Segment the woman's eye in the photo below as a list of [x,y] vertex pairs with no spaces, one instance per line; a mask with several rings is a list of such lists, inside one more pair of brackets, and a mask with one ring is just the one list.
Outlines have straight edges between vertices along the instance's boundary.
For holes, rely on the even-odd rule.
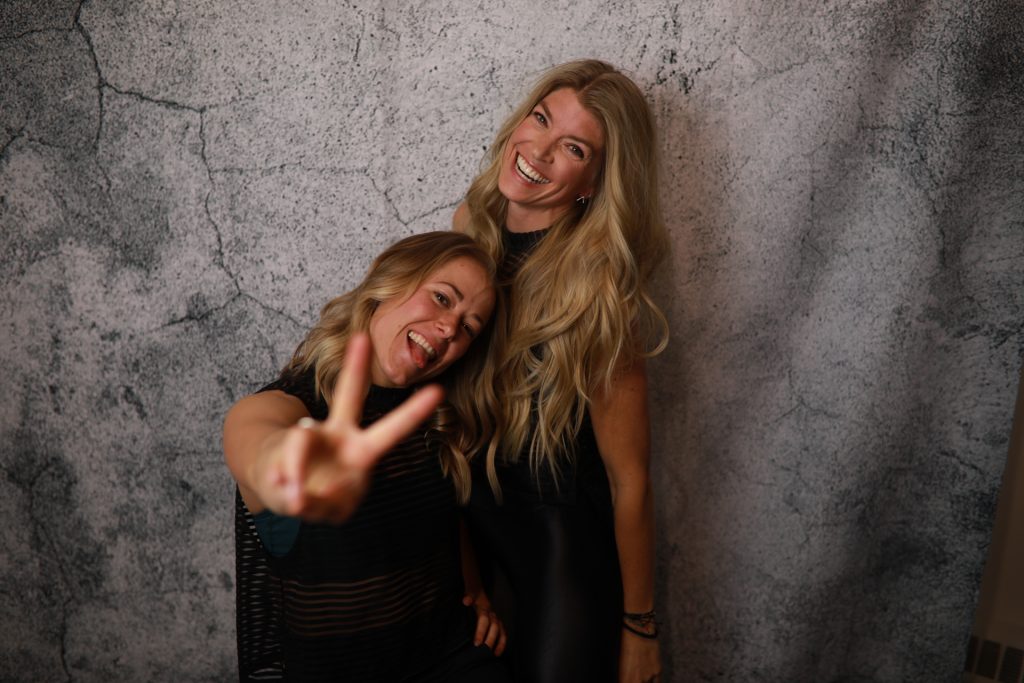
[[467,324],[463,324],[463,327],[472,341],[476,336],[476,332],[471,325]]
[[547,121],[543,113],[539,111],[534,111],[533,114],[534,118],[542,125],[546,125]]
[[435,299],[442,305],[447,307],[449,304],[449,299],[445,293],[441,292],[435,292]]
[[573,144],[569,144],[568,147],[570,153],[580,159],[584,158],[585,154],[582,148],[577,145]]

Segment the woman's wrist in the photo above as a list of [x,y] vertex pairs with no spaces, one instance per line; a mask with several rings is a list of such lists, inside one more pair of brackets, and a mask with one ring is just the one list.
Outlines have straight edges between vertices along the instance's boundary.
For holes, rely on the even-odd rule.
[[640,637],[647,639],[657,639],[659,632],[656,611],[652,609],[645,612],[623,612],[622,624],[624,629]]
[[287,437],[288,429],[282,428],[274,431],[267,435],[257,447],[256,452],[249,464],[248,473],[248,487],[252,490],[265,506],[272,508],[279,513],[280,501],[275,500],[281,492],[279,482],[273,481],[270,473],[284,454],[284,442]]

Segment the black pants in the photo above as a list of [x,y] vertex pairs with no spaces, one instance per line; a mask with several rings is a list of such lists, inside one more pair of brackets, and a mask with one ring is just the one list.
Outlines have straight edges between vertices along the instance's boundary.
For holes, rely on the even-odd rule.
[[472,641],[467,641],[436,665],[407,679],[402,683],[511,683],[511,676],[501,659],[495,656],[487,645],[474,646]]

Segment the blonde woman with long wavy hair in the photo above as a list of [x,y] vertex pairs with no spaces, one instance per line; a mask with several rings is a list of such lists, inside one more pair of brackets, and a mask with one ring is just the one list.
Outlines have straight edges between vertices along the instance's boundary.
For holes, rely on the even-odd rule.
[[[277,380],[235,404],[225,418],[223,450],[236,484],[236,569],[239,672],[241,680],[459,682],[505,681],[508,674],[494,656],[503,649],[504,636],[464,550],[456,502],[467,499],[470,473],[464,453],[478,447],[491,429],[477,409],[472,389],[496,299],[493,259],[468,237],[446,231],[411,236],[390,247],[375,260],[364,280],[353,290],[330,301]],[[435,385],[413,389],[427,381],[442,382],[448,399],[440,408],[442,393]]]
[[647,102],[633,81],[605,62],[586,59],[557,66],[543,74],[531,93],[503,124],[453,221],[455,230],[474,236],[500,264],[498,280],[506,296],[506,315],[499,319],[485,379],[478,384],[478,403],[493,408],[497,427],[489,444],[473,458],[474,483],[467,518],[477,548],[511,587],[513,618],[509,649],[517,682],[655,681],[660,672],[653,580],[653,504],[648,472],[649,430],[644,359],[664,349],[668,324],[646,291],[651,272],[668,250],[668,238],[660,217],[654,123]]

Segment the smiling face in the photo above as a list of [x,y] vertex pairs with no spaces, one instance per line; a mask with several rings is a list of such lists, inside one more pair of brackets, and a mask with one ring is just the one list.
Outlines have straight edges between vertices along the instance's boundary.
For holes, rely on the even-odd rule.
[[438,375],[463,355],[488,322],[495,304],[495,293],[484,267],[471,258],[462,255],[435,269],[406,299],[397,298],[382,302],[371,316],[369,331],[372,344],[371,378],[373,383],[385,387],[403,387],[418,383]]
[[570,210],[579,197],[590,197],[603,160],[604,133],[598,120],[581,105],[575,90],[563,88],[549,93],[513,131],[504,148],[498,186],[501,193],[510,202],[505,225],[511,230],[520,232],[548,227],[560,216]]

